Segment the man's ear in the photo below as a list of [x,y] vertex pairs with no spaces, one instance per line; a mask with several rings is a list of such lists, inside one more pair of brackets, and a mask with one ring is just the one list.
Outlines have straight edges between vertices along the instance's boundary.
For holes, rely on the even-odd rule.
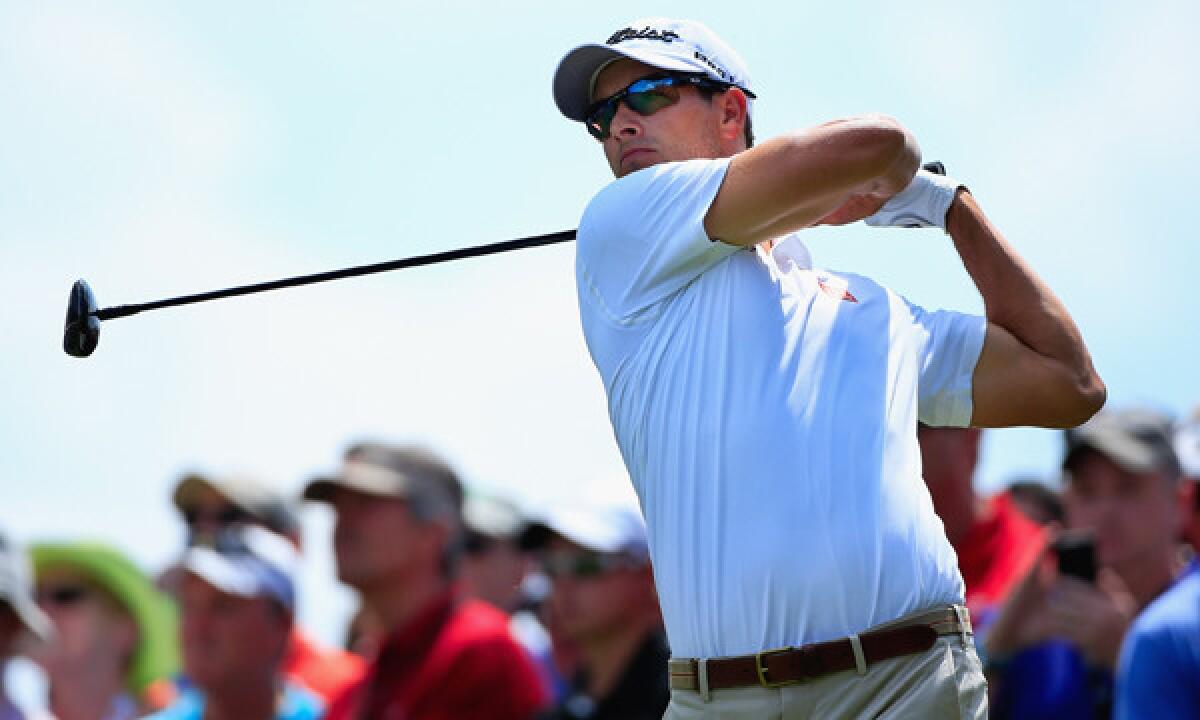
[[746,95],[740,88],[732,87],[721,94],[720,99],[721,118],[720,135],[723,141],[735,143],[743,139],[748,110],[748,101]]

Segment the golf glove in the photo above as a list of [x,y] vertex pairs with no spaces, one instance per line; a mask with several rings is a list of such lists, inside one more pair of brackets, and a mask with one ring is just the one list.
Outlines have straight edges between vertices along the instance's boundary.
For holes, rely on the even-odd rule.
[[920,169],[905,189],[891,198],[874,214],[864,219],[868,225],[876,227],[936,227],[946,230],[946,215],[958,189],[964,186],[956,180],[926,169]]

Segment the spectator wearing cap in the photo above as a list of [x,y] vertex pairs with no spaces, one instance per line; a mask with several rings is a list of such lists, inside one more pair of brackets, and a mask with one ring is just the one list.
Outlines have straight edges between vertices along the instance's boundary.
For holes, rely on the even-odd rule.
[[101,543],[39,543],[30,548],[34,571],[37,602],[56,627],[55,640],[38,647],[31,655],[47,675],[50,712],[59,720],[112,720],[138,717],[169,704],[174,694],[169,679],[178,668],[177,619],[169,599],[155,589],[150,579],[121,552]]
[[0,720],[26,720],[26,714],[11,701],[7,694],[7,688],[4,682],[8,661],[24,652],[34,643],[45,643],[53,637],[53,630],[50,620],[37,606],[33,599],[30,562],[23,549],[10,541],[0,532]]
[[[261,527],[286,538],[298,552],[301,547],[301,528],[298,517],[282,493],[253,477],[242,475],[217,476],[193,472],[182,477],[171,498],[187,528],[188,544],[211,542],[215,536],[226,529],[249,525]],[[351,653],[321,646],[297,625],[293,623],[293,630],[282,666],[284,674],[292,680],[316,693],[326,703],[362,677],[366,665],[361,658]]]
[[423,448],[360,444],[348,450],[340,474],[313,480],[304,491],[305,499],[329,503],[335,510],[334,548],[339,579],[360,591],[365,608],[378,620],[385,634],[365,679],[335,700],[327,713],[330,720],[353,718],[487,718],[497,720],[530,718],[544,703],[545,691],[531,660],[509,632],[506,615],[483,601],[462,599],[455,581],[461,538],[462,488],[455,472],[442,460]]
[[1102,413],[1083,426],[1066,432],[1064,503],[1069,530],[1087,533],[1094,543],[1094,562],[1069,563],[1067,551],[1050,548],[1014,592],[986,638],[990,675],[995,691],[994,718],[1061,718],[1107,716],[1112,709],[1112,681],[1121,644],[1132,617],[1169,587],[1179,570],[1178,540],[1181,523],[1177,487],[1180,470],[1171,442],[1171,419],[1153,411],[1135,409]]
[[[1200,718],[1200,558],[1194,557],[1172,586],[1139,614],[1124,641],[1119,662],[1116,686],[1116,715],[1119,720],[1145,718],[1168,719]],[[1196,494],[1196,484],[1200,479],[1200,415],[1177,428],[1175,446],[1185,480],[1183,484],[1185,535],[1193,547],[1200,547],[1196,531],[1200,525],[1200,494]]]
[[1010,495],[1003,492],[988,498],[981,497],[975,492],[974,483],[982,431],[976,428],[936,428],[921,424],[918,430],[923,476],[932,498],[934,510],[942,521],[947,537],[955,551],[966,589],[965,598],[978,640],[984,636],[1004,600],[1034,564],[1045,547],[1045,531],[1020,511]]
[[568,694],[544,719],[638,720],[662,717],[670,700],[667,667],[669,657],[655,591],[644,525],[640,516],[632,509],[595,507],[558,508],[527,530],[522,544],[539,551],[544,571],[551,578],[550,615],[556,634],[565,638],[578,653],[579,665]]
[[545,684],[553,690],[556,698],[560,689],[565,691],[567,685],[555,670],[549,634],[535,614],[545,594],[545,578],[539,573],[532,573],[529,555],[521,548],[520,539],[527,526],[525,518],[514,504],[498,497],[468,493],[463,507],[464,540],[459,572],[463,595],[484,601],[508,613],[510,630],[536,662]]
[[285,678],[282,668],[292,630],[295,602],[294,570],[298,560],[293,545],[274,533],[258,526],[242,526],[217,533],[207,545],[195,544],[186,550],[179,566],[184,570],[180,591],[181,628],[184,668],[193,685],[173,705],[152,717],[156,720],[314,720],[321,716],[323,705],[316,695]]

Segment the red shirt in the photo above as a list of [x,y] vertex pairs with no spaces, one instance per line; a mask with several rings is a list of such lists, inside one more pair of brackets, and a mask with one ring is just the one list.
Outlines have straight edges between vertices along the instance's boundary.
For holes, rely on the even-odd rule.
[[508,631],[508,617],[495,608],[477,601],[459,601],[451,591],[432,603],[410,623],[387,636],[365,678],[333,701],[325,716],[326,720],[458,720],[481,718],[492,720],[526,720],[547,704],[547,693],[529,656]]
[[316,694],[327,704],[365,676],[366,662],[361,657],[344,651],[321,647],[297,629],[292,634],[288,651],[281,670],[288,678]]
[[1023,515],[1015,506],[1007,493],[1001,493],[989,499],[984,514],[970,529],[965,537],[955,548],[966,589],[966,603],[973,616],[986,620],[987,615],[1006,599],[1012,589],[1030,569],[1045,545],[1045,532],[1041,527]]

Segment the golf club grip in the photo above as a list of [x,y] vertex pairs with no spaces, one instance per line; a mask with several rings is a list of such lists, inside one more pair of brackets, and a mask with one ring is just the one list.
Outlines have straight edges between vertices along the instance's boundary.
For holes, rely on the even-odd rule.
[[563,231],[490,244],[371,264],[200,293],[138,304],[116,306],[98,309],[94,314],[100,321],[129,316],[144,311],[183,305],[300,286],[334,280],[487,255],[515,250],[567,242],[576,239],[576,230]]

